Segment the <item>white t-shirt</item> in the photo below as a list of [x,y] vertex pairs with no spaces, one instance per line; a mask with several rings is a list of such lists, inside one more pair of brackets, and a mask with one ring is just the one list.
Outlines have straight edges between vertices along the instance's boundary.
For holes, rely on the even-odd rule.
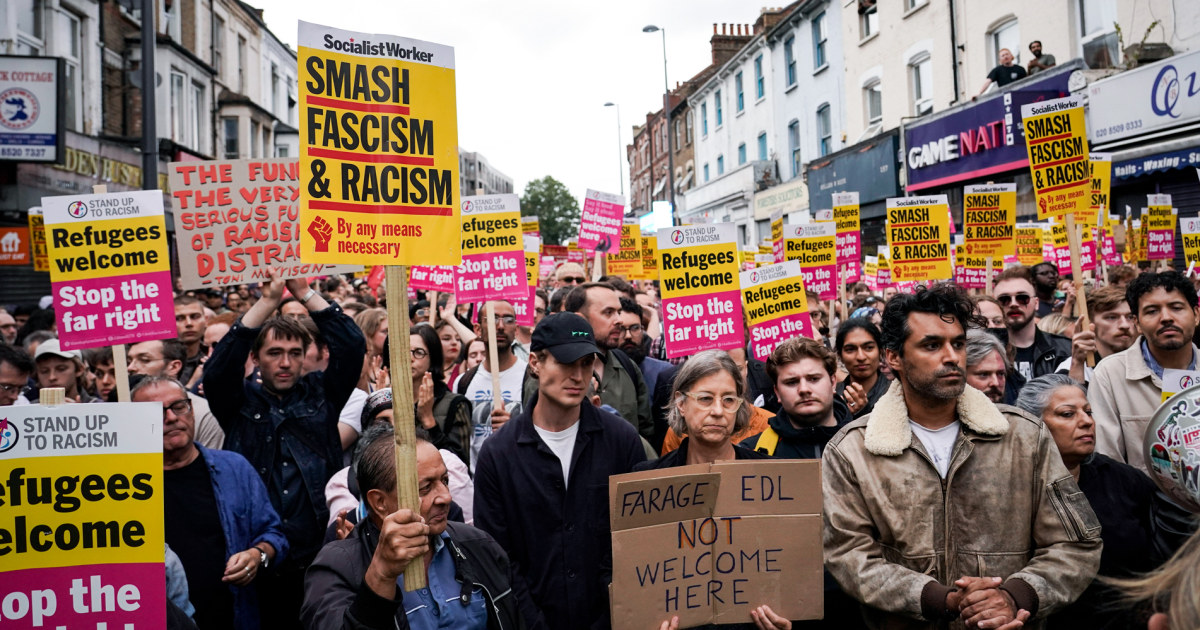
[[932,459],[940,475],[944,479],[948,473],[949,466],[951,462],[953,451],[959,433],[960,423],[957,419],[947,426],[937,430],[930,430],[910,420],[910,425],[914,433]]
[[368,398],[368,394],[364,391],[356,387],[351,393],[346,404],[341,411],[339,418],[339,423],[348,425],[354,429],[356,433],[361,435],[362,432],[361,419],[363,409]]
[[563,469],[564,487],[568,484],[570,465],[579,425],[579,420],[563,431],[553,432],[534,425],[535,430],[541,438],[560,460]]
[[[511,367],[500,372],[500,381],[503,400],[510,402],[522,402],[523,394],[523,379],[526,368],[526,362],[518,359]],[[473,404],[483,401],[493,401],[491,374],[485,369],[486,362],[482,363],[466,389],[466,396]]]

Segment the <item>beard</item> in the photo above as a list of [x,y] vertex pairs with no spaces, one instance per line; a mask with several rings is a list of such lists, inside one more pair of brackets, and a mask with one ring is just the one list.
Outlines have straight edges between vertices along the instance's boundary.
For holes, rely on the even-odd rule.
[[1020,318],[1015,320],[1010,318],[1008,312],[1005,315],[1005,325],[1009,331],[1017,331],[1025,329],[1033,320],[1033,314],[1027,315],[1022,313]]
[[632,359],[635,364],[641,365],[648,354],[646,349],[643,344],[624,343],[620,347],[621,350]]
[[[953,400],[959,398],[964,392],[966,385],[965,369],[958,366],[944,366],[929,374],[922,373],[912,367],[907,360],[902,359],[904,367],[903,373],[909,385],[917,392],[923,395],[936,400]],[[955,385],[941,381],[942,377],[953,374],[961,377]]]

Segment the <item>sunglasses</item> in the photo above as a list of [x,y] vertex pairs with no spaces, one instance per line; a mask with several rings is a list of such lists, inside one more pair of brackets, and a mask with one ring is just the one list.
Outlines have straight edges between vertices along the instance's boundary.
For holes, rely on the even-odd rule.
[[582,284],[587,280],[583,277],[577,277],[565,276],[560,279],[561,282],[565,283],[569,283]]
[[1031,295],[1022,293],[1021,294],[1011,295],[1003,295],[995,296],[1000,305],[1006,307],[1010,305],[1014,300],[1021,306],[1025,306],[1029,304],[1031,299]]

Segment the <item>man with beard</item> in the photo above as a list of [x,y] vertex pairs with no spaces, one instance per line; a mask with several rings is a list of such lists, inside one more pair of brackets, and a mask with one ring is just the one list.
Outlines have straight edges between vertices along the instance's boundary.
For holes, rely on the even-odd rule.
[[[478,338],[487,340],[487,308],[490,303],[495,312],[496,352],[499,369],[500,395],[506,404],[501,408],[494,408],[493,379],[490,371],[491,359],[488,355],[475,367],[465,372],[459,379],[456,389],[457,393],[464,395],[473,405],[472,417],[473,431],[471,439],[471,462],[475,462],[485,440],[508,421],[512,412],[519,409],[523,399],[523,380],[526,370],[527,362],[517,357],[512,349],[517,327],[515,311],[511,304],[504,300],[496,300],[486,304],[477,314],[475,332]],[[490,354],[490,344],[484,346]]]
[[1164,369],[1196,370],[1197,347],[1191,342],[1197,323],[1197,294],[1190,281],[1176,271],[1142,274],[1131,282],[1126,293],[1128,305],[1136,317],[1142,335],[1126,350],[1113,354],[1096,367],[1088,392],[1096,425],[1096,451],[1149,473],[1144,455],[1143,442],[1150,419],[1162,402],[1162,381]]
[[995,405],[977,389],[965,387],[966,330],[972,321],[973,303],[959,286],[944,284],[895,297],[886,307],[881,328],[886,360],[898,380],[877,403],[873,413],[848,424],[826,445],[822,465],[825,566],[849,595],[862,603],[867,627],[943,627],[954,618],[968,627],[994,628],[1043,616],[1075,600],[1096,575],[1101,549],[1098,520],[1060,457],[1052,436],[1040,420],[1010,406]]
[[1042,318],[1052,313],[1056,301],[1054,295],[1058,287],[1059,277],[1058,269],[1056,263],[1042,262],[1033,266],[1031,270],[1033,284],[1038,300],[1037,317]]
[[1125,289],[1111,285],[1087,294],[1086,300],[1089,317],[1092,323],[1087,330],[1077,330],[1072,339],[1072,356],[1057,367],[1057,373],[1069,375],[1079,383],[1090,383],[1094,369],[1086,364],[1089,353],[1097,364],[1106,357],[1129,348],[1134,339],[1134,328],[1136,321],[1125,298]]
[[999,274],[994,290],[994,296],[1004,310],[1008,347],[1012,349],[1010,356],[1014,356],[1014,379],[1017,391],[1027,380],[1054,372],[1060,364],[1071,355],[1071,342],[1067,338],[1043,332],[1036,327],[1035,318],[1041,302],[1034,292],[1034,283],[1027,267],[1012,267]]
[[666,413],[672,385],[677,368],[669,362],[647,356],[650,343],[646,333],[651,319],[644,308],[632,299],[621,297],[620,327],[621,333],[620,350],[626,354],[641,371],[648,391],[651,393],[651,412],[655,428],[654,436],[650,441],[656,451],[660,450],[667,431]]
[[1010,395],[1014,401],[1019,392],[1014,391],[1010,392],[1006,391],[1006,377],[1009,367],[1004,345],[992,334],[977,328],[972,328],[967,331],[966,351],[966,378],[967,384],[981,391],[994,403],[1006,402],[1006,395]]

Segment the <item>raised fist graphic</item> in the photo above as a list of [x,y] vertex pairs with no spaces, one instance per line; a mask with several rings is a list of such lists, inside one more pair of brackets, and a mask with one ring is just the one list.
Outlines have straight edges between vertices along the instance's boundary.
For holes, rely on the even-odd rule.
[[328,251],[328,246],[332,236],[333,232],[332,226],[319,215],[309,224],[307,231],[313,238],[315,242],[315,252],[323,253]]

